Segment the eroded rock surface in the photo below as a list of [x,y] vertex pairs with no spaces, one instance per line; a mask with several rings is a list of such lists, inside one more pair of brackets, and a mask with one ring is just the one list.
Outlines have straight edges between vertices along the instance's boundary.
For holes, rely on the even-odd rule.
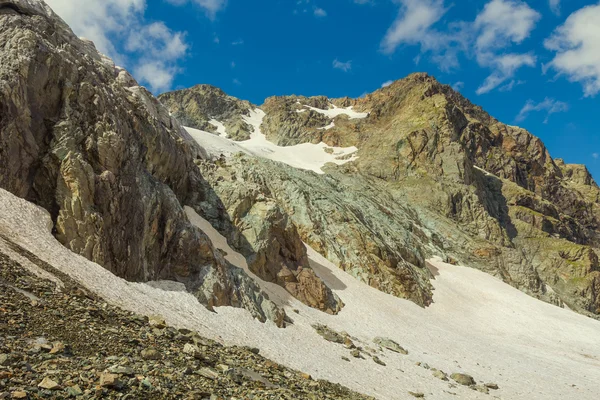
[[103,266],[117,275],[132,281],[171,280],[181,282],[208,306],[244,306],[263,321],[269,316],[281,325],[284,314],[263,295],[257,285],[241,270],[230,266],[215,249],[206,235],[190,223],[181,205],[207,196],[208,188],[193,160],[203,157],[203,151],[159,102],[127,73],[96,51],[92,43],[78,39],[65,24],[42,2],[26,0],[0,1],[0,166],[0,187],[41,206],[51,213],[56,237],[68,248]]

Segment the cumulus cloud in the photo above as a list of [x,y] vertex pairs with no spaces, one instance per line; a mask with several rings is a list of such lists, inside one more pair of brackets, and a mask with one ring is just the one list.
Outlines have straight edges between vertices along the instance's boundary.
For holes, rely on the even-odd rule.
[[528,100],[515,119],[518,121],[522,121],[526,119],[528,115],[532,112],[539,112],[543,111],[547,113],[544,122],[547,123],[551,114],[568,111],[569,107],[567,103],[550,98],[546,97],[542,102],[536,103],[532,100]]
[[431,31],[431,27],[441,19],[447,10],[444,6],[444,0],[399,0],[401,6],[397,17],[393,24],[388,30],[381,44],[382,50],[388,54],[394,52],[399,45],[404,44],[414,45],[420,44],[423,50],[426,51],[438,47],[443,38],[439,32]]
[[555,56],[551,62],[544,66],[545,70],[552,69],[559,74],[567,77],[570,81],[582,83],[585,97],[596,96],[600,91],[600,23],[600,4],[585,7],[575,12],[568,17],[564,24],[557,28],[550,38],[546,40],[544,44],[546,48],[555,52]]
[[389,80],[385,82],[381,85],[381,88],[384,88],[390,86],[395,81],[391,80]]
[[114,0],[92,1],[62,0],[45,0],[71,27],[75,33],[94,42],[99,51],[113,58],[115,62],[128,68],[141,83],[148,84],[152,91],[157,92],[170,89],[176,75],[180,70],[177,65],[187,52],[188,46],[185,40],[185,33],[170,30],[163,22],[148,23],[143,19],[147,0]]
[[381,43],[382,51],[389,54],[394,52],[401,45],[420,45],[421,54],[429,53],[433,61],[445,72],[459,67],[458,54],[463,53],[469,57],[474,57],[480,66],[491,69],[491,73],[476,92],[480,94],[486,93],[500,86],[510,88],[515,85],[510,85],[518,69],[524,66],[535,66],[537,60],[533,53],[520,54],[508,51],[511,46],[520,44],[527,39],[541,17],[539,13],[520,0],[490,0],[473,22],[457,21],[446,23],[437,30],[436,26],[442,24],[442,20],[448,10],[444,0],[397,0],[400,6],[399,15],[387,32]]
[[341,70],[345,72],[349,72],[352,68],[352,61],[350,60],[351,61],[342,62],[337,59],[336,58],[333,62],[333,68]]
[[[513,78],[518,70],[524,66],[535,67],[537,59],[533,53],[520,54],[514,53],[503,54],[498,52],[514,44],[520,44],[528,37],[541,17],[539,13],[532,9],[524,2],[517,0],[493,0],[487,3],[483,10],[477,17],[474,23],[474,27],[477,37],[475,44],[475,52],[477,61],[480,66],[491,68],[492,72],[485,80],[477,90],[477,94],[487,93]],[[513,89],[510,82],[505,88]]]
[[493,0],[486,4],[482,12],[477,16],[474,24],[478,34],[476,42],[476,48],[478,52],[488,52],[495,49],[501,49],[513,43],[519,44],[530,35],[531,32],[541,17],[539,13],[529,7],[526,3],[516,0]]

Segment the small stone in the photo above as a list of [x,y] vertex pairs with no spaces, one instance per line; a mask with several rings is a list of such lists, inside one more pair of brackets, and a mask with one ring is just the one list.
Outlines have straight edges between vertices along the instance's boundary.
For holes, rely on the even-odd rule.
[[166,327],[166,323],[164,318],[158,315],[154,315],[149,317],[149,321],[148,322],[150,326],[159,329],[163,329]]
[[387,365],[376,356],[374,356],[372,357],[374,362],[380,365],[385,366]]
[[350,362],[350,359],[344,356],[340,357],[342,358],[342,360],[349,362]]
[[153,386],[151,382],[148,378],[146,378],[141,381],[141,385],[145,388],[149,390],[153,389]]
[[14,391],[13,393],[12,391],[11,397],[14,399],[26,399],[28,396],[27,392],[23,391]]
[[8,366],[11,358],[9,354],[0,354],[0,366]]
[[141,357],[146,360],[156,360],[161,359],[160,354],[157,350],[153,349],[145,349],[141,351]]
[[118,375],[109,373],[102,373],[100,376],[100,386],[109,388],[113,388],[119,386],[120,384],[118,380]]
[[444,381],[448,381],[448,378],[446,373],[440,370],[434,369],[432,375],[433,373],[433,376]]
[[216,371],[210,368],[204,367],[206,368],[201,368],[198,372],[198,374],[208,379],[214,380],[218,380],[217,379],[219,375]]
[[425,397],[424,393],[416,392],[409,391],[408,393],[414,397],[417,398],[423,398]]
[[45,377],[38,385],[39,388],[50,390],[57,390],[61,388],[59,384],[51,379],[47,377]]
[[116,365],[109,368],[108,371],[113,374],[124,375],[129,376],[133,376],[135,375],[135,371],[130,367]]
[[312,378],[310,374],[305,373],[301,373],[301,377],[307,380],[312,380]]
[[469,375],[460,373],[454,373],[449,377],[455,381],[460,384],[466,386],[474,385],[475,381],[473,377]]
[[76,397],[81,396],[83,395],[83,391],[81,389],[78,385],[73,385],[75,386],[67,387],[66,390],[67,394],[71,397]]
[[489,389],[484,385],[475,385],[470,387],[474,388],[473,389],[486,394],[489,394]]
[[493,390],[498,390],[499,388],[499,386],[495,383],[486,383],[485,386],[486,387]]
[[201,351],[198,346],[197,346],[193,344],[189,343],[185,344],[183,349],[183,353],[191,356],[195,358],[202,358],[202,354]]
[[391,351],[405,355],[408,355],[408,351],[394,341],[390,339],[379,337],[377,337],[372,341],[376,344]]
[[352,350],[350,354],[355,358],[359,358],[361,357],[360,352],[358,349],[354,349],[356,350]]
[[52,349],[50,350],[50,354],[54,354],[61,353],[65,350],[65,347],[63,343],[59,342],[55,342],[53,345]]

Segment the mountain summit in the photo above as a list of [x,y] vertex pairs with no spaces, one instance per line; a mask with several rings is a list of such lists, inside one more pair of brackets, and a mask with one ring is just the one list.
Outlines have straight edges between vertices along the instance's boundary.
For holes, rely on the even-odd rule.
[[[312,144],[330,152],[335,148],[356,148],[355,152],[342,165],[324,164],[325,178],[261,160],[266,158],[287,161],[257,152],[220,163],[217,170],[203,173],[210,181],[213,174],[219,177],[212,184],[227,206],[226,195],[252,182],[260,187],[260,191],[287,210],[305,242],[322,251],[330,261],[375,287],[425,305],[430,303],[429,273],[424,267],[426,257],[442,254],[448,260],[481,269],[530,294],[558,305],[564,304],[591,317],[600,313],[598,245],[599,189],[584,166],[568,165],[551,157],[542,142],[524,129],[503,124],[450,88],[426,74],[417,73],[359,99],[292,96],[269,97],[260,108],[262,115],[257,126],[264,137],[282,151]],[[195,88],[162,95],[161,99],[172,112],[182,112],[184,121],[198,118],[195,110],[202,108],[205,115],[219,115],[220,109],[211,109],[210,104],[217,104],[211,94],[206,100]],[[242,149],[251,146],[252,140],[237,139],[226,130],[220,135],[235,142]],[[244,176],[244,182],[223,180],[223,176]],[[209,138],[204,136],[198,143],[207,146]]]

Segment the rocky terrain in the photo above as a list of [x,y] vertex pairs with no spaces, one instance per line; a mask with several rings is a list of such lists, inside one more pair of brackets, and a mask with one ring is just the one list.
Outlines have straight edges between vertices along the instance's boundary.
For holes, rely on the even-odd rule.
[[[260,320],[270,319],[281,325],[285,316],[243,272],[227,263],[202,232],[190,224],[183,210],[183,205],[197,203],[210,196],[211,188],[207,185],[195,164],[205,153],[159,102],[124,70],[116,67],[112,61],[96,51],[92,43],[81,40],[42,2],[35,0],[16,0],[0,2],[0,45],[0,165],[0,187],[43,207],[52,214],[55,236],[68,248],[103,266],[117,275],[132,281],[171,280],[183,283],[209,307],[229,305],[246,308]],[[302,260],[304,248],[297,248],[291,252],[278,251],[266,257],[261,249],[247,250],[260,254],[255,263],[295,263]],[[324,297],[332,294],[308,268],[302,276],[304,296]],[[292,227],[288,227],[286,238],[300,242]],[[332,310],[337,310],[341,306],[334,304]]]
[[227,347],[187,329],[176,329],[167,325],[161,316],[146,317],[127,312],[108,304],[89,291],[17,245],[12,243],[13,250],[45,271],[60,278],[59,284],[32,274],[16,262],[0,252],[0,331],[0,398],[19,399],[68,398],[177,399],[204,399],[208,400],[239,399],[371,399],[340,386],[312,378],[307,374],[292,370],[259,356],[259,349],[244,347]]
[[329,146],[354,146],[358,148],[357,159],[341,166],[327,165],[325,177],[246,156],[230,157],[217,165],[215,173],[203,172],[225,204],[231,202],[230,195],[249,181],[260,183],[262,195],[276,200],[295,223],[303,239],[343,269],[383,291],[427,305],[431,299],[428,283],[428,272],[423,270],[423,260],[433,255],[443,255],[448,260],[484,270],[536,297],[558,305],[564,304],[587,315],[598,316],[600,304],[600,269],[597,238],[599,190],[586,168],[552,159],[541,141],[525,130],[500,123],[447,86],[424,74],[414,74],[360,99],[292,96],[268,98],[260,108],[266,113],[260,128],[268,139],[281,146],[323,142]]

